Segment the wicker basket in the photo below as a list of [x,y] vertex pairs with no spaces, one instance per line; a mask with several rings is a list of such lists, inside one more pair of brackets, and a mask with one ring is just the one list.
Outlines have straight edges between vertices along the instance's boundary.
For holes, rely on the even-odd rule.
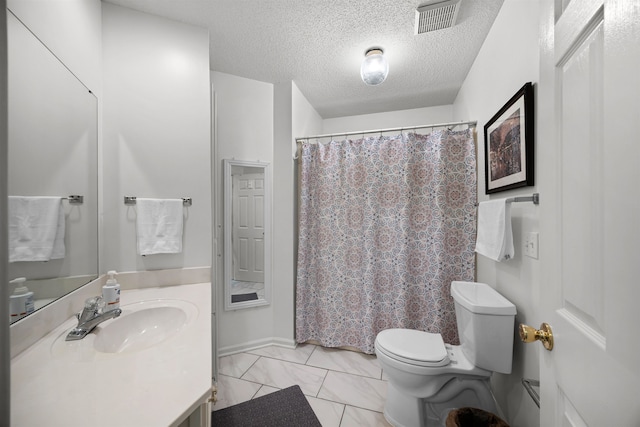
[[478,408],[465,407],[450,412],[447,417],[445,427],[509,427],[508,424],[496,415]]

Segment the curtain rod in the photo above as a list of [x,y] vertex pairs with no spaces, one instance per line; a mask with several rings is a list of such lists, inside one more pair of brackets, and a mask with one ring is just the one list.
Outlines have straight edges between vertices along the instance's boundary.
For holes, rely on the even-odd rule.
[[470,127],[474,127],[477,125],[477,121],[463,121],[459,122],[454,122],[437,124],[413,126],[409,127],[401,127],[372,130],[349,132],[335,133],[302,137],[295,138],[297,143],[301,142],[303,140],[316,139],[339,136],[361,135],[375,133],[382,133],[394,131],[399,131],[412,130],[426,128],[449,127],[454,127],[462,125],[467,125]]

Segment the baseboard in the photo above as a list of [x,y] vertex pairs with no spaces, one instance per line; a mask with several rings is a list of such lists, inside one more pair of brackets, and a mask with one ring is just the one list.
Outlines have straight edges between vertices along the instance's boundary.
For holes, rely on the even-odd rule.
[[[366,354],[361,350],[355,347],[351,346],[340,346],[336,347],[331,347],[333,348],[355,352]],[[310,344],[323,347],[325,346],[319,341],[311,339],[304,342],[303,344]]]
[[292,349],[296,349],[297,343],[292,339],[287,339],[279,337],[270,337],[263,339],[257,340],[235,345],[223,347],[218,349],[218,356],[221,357],[257,349],[273,345]]

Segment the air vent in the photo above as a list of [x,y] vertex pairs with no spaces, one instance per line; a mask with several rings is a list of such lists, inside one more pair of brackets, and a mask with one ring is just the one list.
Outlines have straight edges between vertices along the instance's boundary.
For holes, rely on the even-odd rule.
[[445,1],[437,1],[422,5],[416,9],[416,18],[415,35],[451,27],[455,25],[460,5],[461,0],[447,0]]

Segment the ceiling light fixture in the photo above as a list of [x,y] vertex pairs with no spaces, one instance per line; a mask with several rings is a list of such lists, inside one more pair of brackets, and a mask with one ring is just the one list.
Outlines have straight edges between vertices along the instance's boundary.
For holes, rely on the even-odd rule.
[[361,65],[361,77],[364,83],[371,86],[379,85],[384,82],[389,72],[389,65],[386,59],[383,55],[383,49],[376,47],[368,49],[365,53],[365,57]]

